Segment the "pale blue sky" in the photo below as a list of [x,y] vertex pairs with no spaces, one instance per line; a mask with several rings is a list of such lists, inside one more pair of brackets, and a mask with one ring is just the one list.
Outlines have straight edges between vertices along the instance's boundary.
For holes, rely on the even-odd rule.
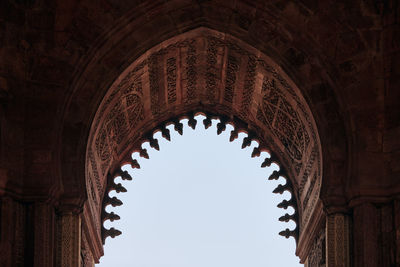
[[[282,178],[278,181],[267,181],[269,174],[273,169],[260,168],[261,163],[267,154],[263,152],[259,158],[250,158],[255,142],[247,149],[240,149],[244,134],[240,134],[237,140],[230,144],[229,137],[232,127],[227,125],[227,130],[218,136],[216,132],[217,121],[213,119],[213,126],[205,130],[202,121],[204,117],[197,117],[198,122],[196,130],[187,127],[187,120],[183,121],[185,126],[183,137],[171,129],[171,142],[165,141],[158,132],[156,136],[160,144],[160,151],[153,150],[146,144],[150,157],[149,161],[134,154],[142,168],[131,171],[133,181],[122,181],[128,192],[117,194],[124,203],[121,207],[114,208],[109,206],[107,211],[113,211],[121,216],[121,221],[106,222],[106,228],[113,226],[124,233],[114,239],[106,238],[105,253],[97,267],[229,267],[302,266],[295,254],[295,242],[293,238],[286,239],[277,233],[286,228],[294,229],[294,223],[284,223],[277,221],[286,211],[275,206],[284,198],[289,199],[289,192],[282,196],[271,193],[278,183],[285,183]],[[116,195],[113,191],[110,196]]]

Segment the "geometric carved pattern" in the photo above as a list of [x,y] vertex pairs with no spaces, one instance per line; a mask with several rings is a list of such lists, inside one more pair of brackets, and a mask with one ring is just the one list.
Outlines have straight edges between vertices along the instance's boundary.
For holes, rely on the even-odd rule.
[[306,267],[325,267],[326,265],[326,244],[325,229],[322,229],[318,235],[317,236],[310,250],[306,263]]
[[58,252],[57,261],[57,266],[80,266],[81,256],[81,219],[79,214],[66,213],[68,214],[61,214],[57,219],[57,236],[60,238],[57,241],[57,248]]
[[138,121],[142,121],[144,118],[144,109],[143,104],[139,95],[135,94],[131,94],[126,96],[125,95],[128,114],[128,119],[130,127],[134,127]]
[[311,173],[314,162],[315,161],[317,156],[317,151],[315,146],[312,150],[311,154],[307,163],[304,169],[304,171],[299,187],[299,194],[302,194],[304,188],[306,184],[308,178]]
[[254,89],[256,70],[256,63],[257,65],[256,58],[253,56],[249,56],[248,59],[246,71],[246,75],[244,83],[243,94],[241,112],[244,116],[246,115],[248,111],[251,104],[251,101]]
[[314,175],[313,174],[311,181],[311,186],[309,187],[305,196],[302,203],[303,208],[306,208],[311,195],[313,188],[314,190],[314,185],[316,181],[316,177],[318,176]]
[[176,77],[177,79],[176,72],[176,58],[169,58],[167,61],[167,84],[168,88],[167,89],[168,103],[174,103],[176,100]]
[[257,112],[257,118],[264,123],[273,128],[273,133],[277,135],[282,142],[290,156],[294,159],[300,161],[307,148],[309,141],[309,137],[307,131],[305,131],[304,126],[301,121],[298,114],[286,100],[275,79],[271,79],[265,78],[262,87],[262,102],[261,102]]
[[111,110],[107,119],[107,130],[108,136],[110,139],[118,144],[120,144],[122,140],[126,134],[128,129],[127,122],[125,115],[122,110],[121,107],[121,103],[117,102]]
[[91,148],[89,148],[87,158],[88,158],[88,162],[87,165],[89,169],[90,171],[91,169],[91,173],[87,172],[88,177],[90,177],[94,176],[93,178],[96,184],[97,193],[98,192],[103,192],[103,188],[100,180],[99,175],[97,168],[97,165],[95,161],[95,157]]
[[88,243],[86,239],[85,235],[82,235],[81,247],[81,266],[84,267],[94,267],[94,260]]
[[349,216],[345,214],[337,213],[335,214],[327,215],[326,227],[327,255],[327,267],[346,267],[350,266],[350,223]]
[[231,55],[228,56],[228,61],[226,78],[225,89],[224,100],[230,103],[232,103],[234,94],[234,88],[236,81],[236,73],[239,69],[240,62],[238,60],[235,56]]
[[188,42],[188,50],[186,60],[186,65],[185,69],[187,84],[186,90],[187,96],[187,101],[185,102],[190,102],[194,100],[196,97],[197,74],[196,67],[197,56],[196,55],[196,49],[194,45],[194,40],[190,41],[192,42]]
[[96,150],[98,154],[98,155],[102,161],[108,160],[110,156],[109,147],[107,143],[107,134],[105,130],[106,129],[101,129],[99,134],[97,136],[95,144],[96,146]]
[[211,102],[215,101],[216,96],[217,74],[217,50],[218,48],[215,41],[214,40],[210,40],[208,44],[207,50],[206,73],[206,91],[207,99]]
[[156,115],[160,113],[160,97],[159,82],[159,78],[158,71],[159,73],[158,64],[158,55],[152,55],[149,59],[149,75],[150,89],[151,109],[153,115]]

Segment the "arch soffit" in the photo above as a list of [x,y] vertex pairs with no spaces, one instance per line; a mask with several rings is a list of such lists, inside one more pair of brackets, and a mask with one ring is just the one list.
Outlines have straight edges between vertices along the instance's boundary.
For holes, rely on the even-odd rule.
[[257,155],[260,151],[267,150],[273,155],[271,160],[278,161],[284,173],[279,173],[289,179],[299,212],[299,229],[301,238],[301,230],[307,227],[311,216],[318,204],[322,177],[322,153],[318,134],[313,117],[298,88],[280,68],[272,60],[255,49],[232,36],[205,28],[200,28],[167,40],[149,50],[128,67],[113,83],[103,100],[94,118],[90,132],[86,156],[86,179],[88,194],[88,202],[85,208],[87,213],[94,214],[96,231],[99,235],[102,227],[99,214],[102,209],[103,194],[112,181],[106,179],[110,176],[121,175],[119,167],[121,163],[130,162],[136,167],[129,155],[136,150],[145,155],[140,145],[145,141],[155,142],[152,136],[154,130],[164,130],[165,123],[172,120],[175,124],[181,117],[192,117],[196,111],[204,112],[209,118],[218,116],[222,123],[232,123],[236,129],[248,132],[248,137],[259,141],[259,146],[253,154]]

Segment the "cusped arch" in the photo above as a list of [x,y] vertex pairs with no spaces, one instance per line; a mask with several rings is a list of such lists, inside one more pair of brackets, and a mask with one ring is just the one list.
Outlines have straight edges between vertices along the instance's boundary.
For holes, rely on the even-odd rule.
[[[258,50],[230,35],[206,28],[198,28],[167,40],[149,50],[127,67],[111,86],[100,105],[91,126],[86,152],[86,180],[88,200],[85,206],[85,217],[89,226],[94,226],[93,230],[100,240],[102,225],[101,213],[105,204],[110,203],[105,193],[114,187],[113,178],[121,174],[120,165],[129,161],[135,168],[135,164],[131,158],[131,152],[138,151],[145,157],[146,153],[141,147],[142,142],[149,141],[152,146],[157,146],[153,136],[154,131],[165,131],[166,123],[174,123],[179,130],[179,120],[183,117],[193,118],[196,112],[203,112],[208,117],[218,117],[222,124],[232,123],[237,131],[242,130],[248,132],[248,140],[257,139],[259,147],[252,153],[256,156],[260,151],[268,150],[273,157],[266,160],[266,165],[272,161],[278,162],[288,180],[295,199],[298,212],[298,236],[301,241],[303,230],[307,228],[313,213],[321,214],[321,204],[319,198],[322,181],[322,150],[316,125],[312,114],[299,89],[276,63]],[[103,230],[103,236],[114,234]]]

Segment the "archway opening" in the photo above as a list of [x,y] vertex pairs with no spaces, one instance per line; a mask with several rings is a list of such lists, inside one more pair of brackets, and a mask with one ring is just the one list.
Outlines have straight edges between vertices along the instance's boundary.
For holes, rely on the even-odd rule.
[[[216,118],[221,121],[216,125],[218,133],[224,132],[229,124],[233,126],[229,139],[235,140],[241,132],[246,133],[241,146],[245,148],[256,142],[250,156],[263,158],[262,168],[275,163],[281,168],[268,176],[269,180],[278,180],[282,177],[286,178],[286,183],[281,183],[274,189],[275,193],[291,192],[291,198],[280,203],[280,207],[287,209],[290,205],[296,209],[295,214],[285,214],[280,220],[297,222],[295,229],[287,228],[278,233],[288,238],[294,237],[298,246],[296,253],[304,263],[314,236],[303,233],[315,232],[314,226],[323,223],[322,206],[319,199],[322,177],[321,147],[313,116],[300,90],[274,61],[265,54],[234,37],[227,34],[204,28],[199,28],[167,40],[152,48],[131,64],[113,83],[104,97],[92,122],[86,154],[86,184],[88,199],[84,211],[84,226],[88,227],[85,233],[88,239],[97,240],[89,244],[83,244],[86,248],[92,245],[96,263],[103,253],[102,244],[107,236],[115,237],[121,233],[118,229],[104,227],[103,221],[119,217],[103,209],[108,205],[120,205],[118,198],[109,196],[108,192],[115,190],[120,193],[126,190],[115,178],[131,179],[128,173],[120,168],[126,163],[134,168],[140,167],[137,161],[130,156],[134,152],[139,152],[140,157],[148,158],[148,153],[143,144],[148,143],[150,147],[159,150],[159,138],[154,137],[155,133],[160,132],[163,138],[170,139],[170,128],[182,133],[182,119],[188,119],[187,124],[195,129],[197,121],[193,118],[199,112],[205,116],[203,123],[206,128],[211,125],[211,120]],[[268,155],[261,154],[268,151]]]
[[[298,258],[294,255],[295,243],[292,239],[286,240],[279,236],[278,232],[287,227],[293,229],[297,226],[291,221],[284,226],[278,220],[284,213],[275,206],[291,198],[289,191],[275,195],[270,193],[279,185],[287,182],[282,178],[266,182],[274,170],[279,170],[279,165],[273,164],[268,168],[259,168],[267,153],[262,151],[261,156],[254,159],[250,158],[253,149],[259,145],[254,140],[250,146],[241,149],[243,139],[248,135],[242,132],[233,143],[229,143],[232,126],[226,125],[227,130],[216,136],[218,120],[212,120],[212,126],[205,130],[201,125],[194,131],[187,127],[187,120],[182,120],[184,136],[180,136],[177,132],[173,131],[173,125],[166,127],[170,130],[172,142],[168,142],[159,131],[153,136],[159,140],[160,151],[153,150],[147,142],[142,146],[147,149],[151,160],[143,160],[137,152],[132,155],[140,164],[141,169],[131,169],[128,165],[121,167],[130,173],[134,181],[126,182],[117,177],[114,182],[121,183],[130,193],[117,195],[125,204],[116,208],[108,206],[105,211],[121,215],[122,220],[115,222],[105,221],[106,228],[116,227],[125,233],[116,239],[107,239],[105,247],[105,255],[98,266],[116,265],[121,266],[241,266],[245,265],[258,266],[300,266]],[[286,212],[291,215],[296,211],[289,206]],[[196,116],[198,123],[204,120],[205,116]],[[110,191],[109,197],[115,196],[115,191]]]

